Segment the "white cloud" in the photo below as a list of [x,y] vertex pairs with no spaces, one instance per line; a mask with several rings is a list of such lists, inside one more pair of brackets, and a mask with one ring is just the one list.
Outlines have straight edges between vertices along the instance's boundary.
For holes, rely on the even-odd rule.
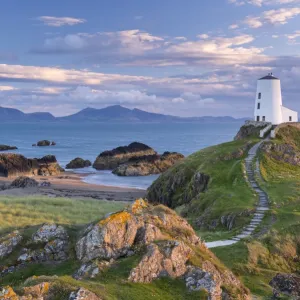
[[277,25],[282,25],[287,23],[287,21],[299,15],[300,15],[300,7],[293,7],[289,8],[283,8],[275,10],[275,9],[267,11],[265,11],[259,16],[248,16],[244,21],[245,24],[252,28],[259,28],[266,24]]
[[1,86],[0,84],[0,92],[7,91],[11,91],[17,89],[12,86]]
[[295,43],[296,41],[296,39],[300,38],[300,30],[299,30],[295,31],[295,32],[291,34],[287,34],[285,35],[288,39],[290,42],[291,43]]
[[229,0],[229,3],[232,3],[238,6],[249,4],[260,7],[264,5],[277,5],[292,4],[296,4],[300,3],[300,0]]
[[237,24],[233,24],[229,26],[230,27],[228,28],[233,30],[234,29],[238,29],[239,27],[239,25]]
[[36,19],[44,23],[44,25],[50,26],[53,27],[59,27],[69,25],[67,26],[72,26],[84,23],[87,21],[84,19],[75,18],[69,17],[63,17],[45,16],[41,16]]
[[197,38],[204,39],[208,39],[209,37],[209,35],[207,34],[202,34],[197,36],[199,37]]

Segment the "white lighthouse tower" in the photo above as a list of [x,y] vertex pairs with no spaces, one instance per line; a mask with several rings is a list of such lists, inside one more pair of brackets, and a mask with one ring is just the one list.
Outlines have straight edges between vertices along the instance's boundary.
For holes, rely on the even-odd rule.
[[256,96],[255,105],[254,115],[255,121],[262,122],[269,122],[275,125],[287,122],[298,122],[298,113],[287,108],[282,105],[281,84],[279,79],[275,77],[271,73],[266,76],[259,79],[257,85],[257,92]]

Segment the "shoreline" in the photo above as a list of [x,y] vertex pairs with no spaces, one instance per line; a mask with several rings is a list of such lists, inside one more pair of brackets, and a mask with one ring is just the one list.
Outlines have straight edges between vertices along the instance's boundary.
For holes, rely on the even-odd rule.
[[[146,193],[146,190],[133,188],[120,187],[92,184],[82,181],[83,176],[84,178],[88,174],[80,173],[67,172],[54,176],[33,176],[34,179],[40,183],[47,181],[51,183],[50,187],[19,188],[0,191],[0,196],[20,196],[39,195],[51,197],[81,198],[115,201],[134,201],[135,199],[144,197]],[[9,184],[19,176],[7,178],[5,177],[0,177],[0,184]]]

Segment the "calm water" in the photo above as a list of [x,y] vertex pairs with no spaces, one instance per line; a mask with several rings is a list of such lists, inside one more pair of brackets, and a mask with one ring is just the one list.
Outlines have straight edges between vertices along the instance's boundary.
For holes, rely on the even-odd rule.
[[[59,162],[63,167],[71,160],[76,157],[80,157],[94,161],[96,157],[100,152],[137,141],[142,142],[152,147],[160,153],[167,151],[175,151],[187,155],[209,146],[232,140],[241,125],[240,123],[213,123],[209,124],[191,123],[150,124],[90,123],[3,123],[0,128],[0,144],[16,145],[19,149],[15,153],[20,153],[29,158],[40,157],[49,154],[55,155]],[[83,171],[89,174],[84,180],[91,183],[115,186],[143,188],[147,188],[158,176],[136,177],[119,177],[114,175],[107,171],[97,171],[92,168],[76,171],[81,173]],[[54,147],[32,147],[32,144],[43,139],[54,140],[58,145]]]

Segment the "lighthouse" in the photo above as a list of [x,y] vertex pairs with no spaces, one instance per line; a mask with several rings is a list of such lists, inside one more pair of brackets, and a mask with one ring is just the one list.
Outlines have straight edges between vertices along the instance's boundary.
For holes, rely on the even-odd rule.
[[260,122],[269,122],[275,125],[287,122],[298,122],[298,112],[289,109],[283,106],[282,100],[281,87],[281,83],[279,79],[275,77],[271,72],[268,75],[259,79],[257,83],[257,91],[256,95],[254,115],[255,121]]

